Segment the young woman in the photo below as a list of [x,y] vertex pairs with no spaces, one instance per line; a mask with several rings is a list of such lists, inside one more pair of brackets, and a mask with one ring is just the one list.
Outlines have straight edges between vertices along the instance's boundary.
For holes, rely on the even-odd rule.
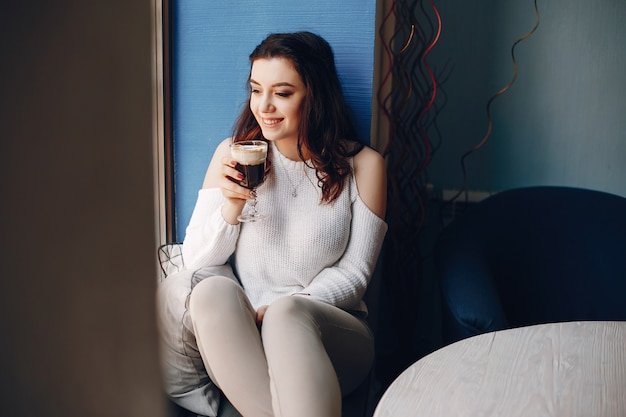
[[[159,289],[165,377],[168,395],[181,406],[204,415],[216,415],[220,390],[244,417],[341,417],[341,397],[356,388],[366,377],[373,361],[373,339],[365,320],[367,310],[362,299],[374,269],[385,234],[386,183],[384,159],[374,150],[355,141],[356,135],[336,71],[332,49],[323,38],[308,32],[269,35],[251,54],[249,105],[238,118],[232,137],[219,145],[209,165],[182,247],[187,270],[167,278]],[[260,138],[269,142],[268,158],[271,162],[264,183],[258,187],[258,210],[267,217],[254,223],[238,223],[237,218],[252,193],[234,181],[242,178],[228,150],[231,142]]]

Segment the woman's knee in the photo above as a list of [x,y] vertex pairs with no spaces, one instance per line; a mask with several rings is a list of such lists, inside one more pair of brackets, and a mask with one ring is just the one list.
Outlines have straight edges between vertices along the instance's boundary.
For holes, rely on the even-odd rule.
[[274,301],[268,308],[263,319],[262,332],[264,337],[275,339],[283,339],[304,329],[319,335],[319,327],[317,321],[315,310],[312,305],[313,301],[304,297],[298,296],[285,296]]
[[238,283],[230,278],[221,276],[211,276],[204,279],[194,286],[189,297],[189,311],[193,318],[198,314],[205,314],[207,309],[216,310],[221,310],[226,303],[231,303],[233,299],[238,299],[242,290]]
[[278,320],[287,320],[299,318],[301,316],[311,316],[310,306],[311,300],[301,296],[286,296],[279,298],[269,305],[265,314],[264,323],[268,320],[270,322]]

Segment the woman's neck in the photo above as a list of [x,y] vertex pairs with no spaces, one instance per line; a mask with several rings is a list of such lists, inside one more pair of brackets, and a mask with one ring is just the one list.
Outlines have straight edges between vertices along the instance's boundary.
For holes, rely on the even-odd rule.
[[297,140],[289,140],[285,139],[283,140],[279,140],[274,142],[278,150],[282,155],[291,160],[295,161],[299,161],[308,160],[310,157],[310,153],[307,148],[303,146],[301,150],[302,152],[302,158],[298,151]]

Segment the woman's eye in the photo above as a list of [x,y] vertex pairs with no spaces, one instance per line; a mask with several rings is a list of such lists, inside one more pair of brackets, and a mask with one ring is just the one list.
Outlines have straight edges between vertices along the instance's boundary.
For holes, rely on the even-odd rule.
[[292,95],[292,93],[290,92],[278,92],[275,94],[281,97],[288,97]]

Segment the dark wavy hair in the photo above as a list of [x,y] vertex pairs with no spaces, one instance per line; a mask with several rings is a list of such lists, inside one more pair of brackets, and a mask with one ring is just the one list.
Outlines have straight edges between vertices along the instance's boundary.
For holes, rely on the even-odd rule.
[[[328,42],[318,35],[310,32],[297,32],[293,33],[271,34],[254,49],[249,58],[251,65],[257,59],[284,58],[290,61],[300,76],[306,89],[306,94],[302,105],[298,141],[298,150],[300,157],[304,159],[302,151],[303,146],[311,152],[311,162],[317,173],[318,183],[322,190],[322,201],[331,203],[338,197],[342,190],[347,177],[353,172],[348,159],[360,151],[364,145],[358,142],[356,129],[350,116],[350,111],[346,103],[337,73],[332,49]],[[235,123],[233,134],[234,141],[253,139],[262,136],[261,129],[248,105],[242,111]]]

